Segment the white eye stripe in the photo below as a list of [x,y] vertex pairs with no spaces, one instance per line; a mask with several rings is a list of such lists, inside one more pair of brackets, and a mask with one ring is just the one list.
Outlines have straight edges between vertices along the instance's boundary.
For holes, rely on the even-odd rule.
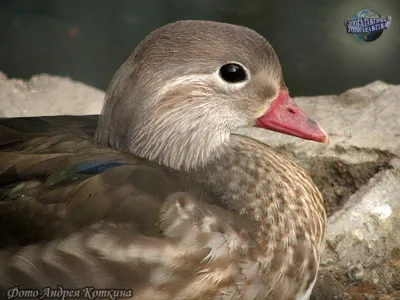
[[218,70],[214,73],[213,74],[213,80],[214,78],[215,82],[218,82],[218,85],[228,91],[231,91],[240,89],[247,85],[250,79],[249,75],[248,78],[245,80],[240,82],[232,83],[227,82],[223,79],[221,77],[219,73],[219,70]]
[[[183,86],[191,84],[196,84],[202,87],[204,93],[205,92],[212,89],[211,85],[207,83],[211,81],[209,80],[213,80],[212,75],[208,74],[192,74],[190,75],[185,75],[166,82],[164,85],[158,92],[157,98],[161,97],[168,92],[180,86]],[[195,93],[199,93],[198,89],[197,91],[192,91]]]
[[[168,92],[180,86],[192,84],[196,84],[201,86],[201,90],[193,90],[192,92],[196,94],[207,94],[208,91],[211,92],[213,83],[218,85],[219,87],[228,92],[238,90],[246,86],[251,79],[251,74],[249,70],[242,64],[235,61],[230,61],[218,67],[213,73],[209,74],[194,74],[186,75],[178,77],[166,82],[163,87],[159,89],[158,94],[155,98],[159,98]],[[246,74],[246,78],[244,81],[232,83],[225,81],[220,75],[220,68],[225,65],[230,63],[239,65],[245,70]]]
[[[245,81],[234,83],[230,83],[223,80],[219,74],[219,69],[211,74],[197,74],[185,75],[174,79],[167,82],[158,92],[158,96],[157,98],[174,89],[180,86],[191,84],[197,84],[203,88],[203,92],[211,91],[212,87],[212,83],[216,84],[220,87],[227,91],[237,90],[242,88],[247,85],[250,80],[250,74],[247,69],[243,67],[247,73],[247,77]],[[192,91],[195,93],[197,91]]]

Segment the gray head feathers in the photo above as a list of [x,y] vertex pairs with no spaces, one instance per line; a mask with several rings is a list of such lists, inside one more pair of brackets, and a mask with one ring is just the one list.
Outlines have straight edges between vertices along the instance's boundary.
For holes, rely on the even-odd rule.
[[[253,125],[254,121],[265,112],[283,84],[279,62],[273,49],[265,39],[253,30],[235,25],[206,21],[180,21],[160,28],[151,33],[145,38],[116,73],[108,89],[102,114],[94,139],[97,144],[132,153],[139,156],[176,169],[194,169],[204,166],[222,153],[225,145],[229,140],[230,133],[240,127]],[[245,69],[248,76],[244,82],[230,83],[223,80],[218,73],[222,65],[233,62],[238,63]]]

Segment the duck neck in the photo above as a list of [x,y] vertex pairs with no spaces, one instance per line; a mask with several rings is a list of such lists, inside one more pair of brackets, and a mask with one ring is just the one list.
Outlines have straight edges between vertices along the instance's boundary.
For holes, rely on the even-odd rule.
[[301,167],[275,152],[268,146],[253,139],[237,135],[231,135],[229,145],[225,147],[223,154],[205,167],[198,175],[197,180],[201,181],[225,206],[253,222],[258,229],[257,236],[258,243],[270,248],[275,242],[285,239],[290,240],[307,231],[307,236],[313,236],[318,239],[317,244],[322,245],[324,238],[323,234],[326,219],[323,201],[321,195],[309,176],[305,173]]

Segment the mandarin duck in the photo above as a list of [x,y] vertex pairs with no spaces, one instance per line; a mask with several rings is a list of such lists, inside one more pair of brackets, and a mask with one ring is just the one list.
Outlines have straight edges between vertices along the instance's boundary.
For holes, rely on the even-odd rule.
[[234,132],[240,127],[257,127],[323,143],[328,143],[328,135],[293,102],[284,81],[280,64],[272,46],[260,35],[247,27],[208,21],[179,21],[156,29],[142,41],[114,75],[106,93],[104,106],[100,116],[61,116],[0,119],[0,273],[0,289],[4,296],[10,287],[39,289],[45,287],[81,288],[89,286],[106,289],[129,288],[132,292],[130,300],[210,299],[227,300],[240,299],[307,300],[315,283],[325,240],[326,217],[323,200],[316,186],[301,167],[265,144]]

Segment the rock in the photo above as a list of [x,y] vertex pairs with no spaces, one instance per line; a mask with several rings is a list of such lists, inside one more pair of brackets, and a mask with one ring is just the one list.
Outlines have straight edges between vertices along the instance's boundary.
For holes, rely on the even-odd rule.
[[28,81],[17,79],[7,79],[6,75],[0,72],[0,117],[11,117],[30,116],[49,115],[72,114],[97,114],[101,111],[104,94],[104,92],[79,82],[76,82],[68,78],[43,74],[34,76]]
[[[364,87],[352,89],[340,95],[312,97],[299,97],[294,100],[331,135],[331,144],[327,146],[258,129],[244,129],[239,131],[265,142],[291,157],[307,169],[325,197],[328,216],[327,246],[321,261],[320,274],[311,299],[383,299],[400,299],[400,111],[400,85],[391,85],[380,81],[376,81]],[[96,114],[100,112],[104,93],[69,79],[45,75],[34,76],[30,81],[10,80],[0,74],[0,92],[1,102],[0,113],[4,116],[48,115],[57,114]]]
[[362,280],[364,275],[363,267],[359,262],[358,264],[349,266],[348,271],[348,277],[353,281],[358,281]]

